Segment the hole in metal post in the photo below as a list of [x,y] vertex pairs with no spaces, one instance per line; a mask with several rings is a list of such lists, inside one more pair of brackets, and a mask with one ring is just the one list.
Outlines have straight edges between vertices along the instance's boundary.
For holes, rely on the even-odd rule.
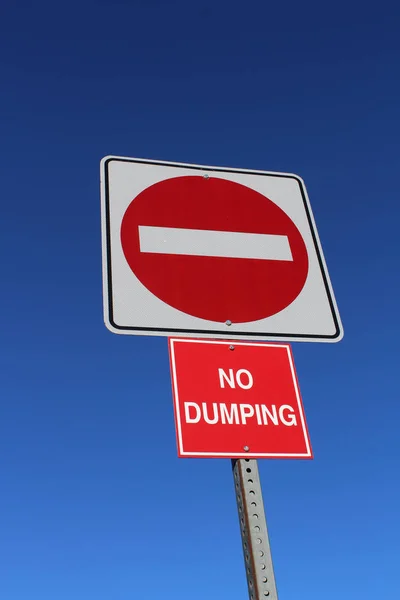
[[249,473],[251,473],[251,468],[246,468],[246,472]]
[[248,483],[253,483],[253,480],[252,479],[248,479]]

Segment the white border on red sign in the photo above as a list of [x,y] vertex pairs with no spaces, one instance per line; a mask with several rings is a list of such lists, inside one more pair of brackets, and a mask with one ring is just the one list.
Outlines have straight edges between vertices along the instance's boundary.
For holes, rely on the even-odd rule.
[[[293,361],[293,357],[290,345],[286,344],[267,343],[257,342],[240,342],[233,340],[187,339],[181,338],[169,338],[170,361],[172,381],[175,419],[179,456],[185,457],[206,457],[211,458],[215,457],[236,458],[313,458],[307,426],[305,420],[304,411]],[[303,433],[307,449],[307,453],[257,453],[245,452],[241,453],[229,452],[224,453],[208,452],[185,452],[183,448],[183,443],[181,427],[181,419],[179,405],[179,396],[175,360],[174,343],[194,343],[224,345],[246,346],[255,346],[281,348],[286,350],[288,357],[296,395]]]

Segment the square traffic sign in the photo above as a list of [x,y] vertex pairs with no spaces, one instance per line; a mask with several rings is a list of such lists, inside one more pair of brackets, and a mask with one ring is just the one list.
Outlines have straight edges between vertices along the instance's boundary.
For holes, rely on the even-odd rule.
[[130,159],[110,156],[102,160],[102,204],[104,315],[107,327],[116,334],[193,335],[200,337],[300,341],[339,341],[344,334],[304,183],[297,175]]
[[192,339],[170,338],[169,345],[178,452],[180,457],[281,458],[312,458],[312,452],[290,346],[263,343]]

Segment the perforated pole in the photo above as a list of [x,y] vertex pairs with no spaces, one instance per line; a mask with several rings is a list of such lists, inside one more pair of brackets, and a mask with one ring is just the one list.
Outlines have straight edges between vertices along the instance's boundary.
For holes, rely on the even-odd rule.
[[257,461],[253,459],[234,459],[232,463],[242,542],[249,595],[250,600],[278,600],[268,534]]

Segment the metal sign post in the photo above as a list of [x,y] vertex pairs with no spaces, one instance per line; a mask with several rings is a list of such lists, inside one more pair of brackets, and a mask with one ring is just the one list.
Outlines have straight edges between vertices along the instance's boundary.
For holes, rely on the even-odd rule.
[[250,600],[278,600],[269,541],[260,480],[256,459],[233,459],[232,465],[242,541],[248,587]]
[[285,341],[338,342],[343,336],[343,329],[304,182],[297,175],[110,156],[101,161],[101,176],[104,320],[108,329],[117,334],[170,336],[169,346],[178,452],[179,457],[235,458],[232,463],[249,594],[250,600],[278,600],[257,463],[256,458],[313,458],[312,451],[290,346],[258,342]]

